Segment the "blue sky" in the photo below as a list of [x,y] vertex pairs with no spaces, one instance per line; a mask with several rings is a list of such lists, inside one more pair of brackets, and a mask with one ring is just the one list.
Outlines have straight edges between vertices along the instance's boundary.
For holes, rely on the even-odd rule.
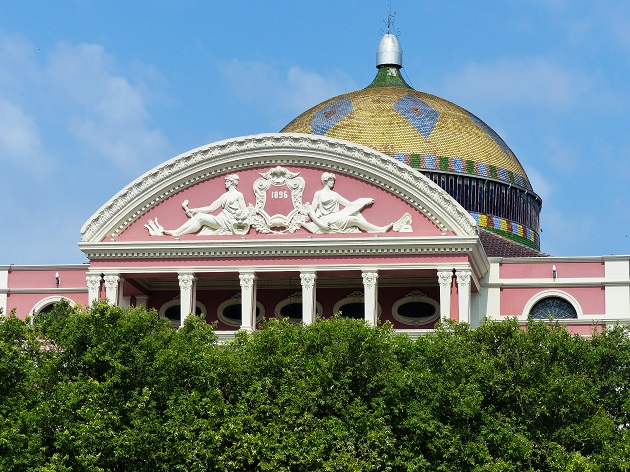
[[[362,0],[274,1],[54,1],[6,0],[0,13],[0,244],[0,264],[82,263],[86,260],[77,247],[80,227],[97,209],[130,181],[168,158],[219,139],[278,130],[303,111],[325,99],[367,86],[375,75],[375,51],[387,18],[387,1]],[[395,26],[402,46],[405,78],[414,88],[446,98],[479,116],[502,136],[518,157],[543,201],[541,250],[558,256],[630,254],[630,1],[499,0],[447,2],[438,0],[394,0]]]

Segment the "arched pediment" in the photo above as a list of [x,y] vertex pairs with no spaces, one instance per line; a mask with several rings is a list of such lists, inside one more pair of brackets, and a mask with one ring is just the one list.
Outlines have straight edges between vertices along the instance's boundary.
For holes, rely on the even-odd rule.
[[201,147],[180,155],[154,168],[125,187],[97,211],[81,228],[82,242],[95,243],[117,237],[151,210],[176,195],[205,181],[256,169],[293,168],[306,168],[338,174],[367,183],[403,201],[431,221],[441,232],[461,236],[476,236],[476,222],[458,203],[437,185],[412,168],[372,149],[345,141],[313,135],[275,133],[247,136],[226,140]]

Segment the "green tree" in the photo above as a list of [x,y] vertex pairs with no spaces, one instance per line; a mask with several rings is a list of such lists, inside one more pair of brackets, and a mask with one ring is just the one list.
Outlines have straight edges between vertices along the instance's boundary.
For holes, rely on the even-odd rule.
[[524,330],[515,320],[486,323],[474,330],[464,324],[447,323],[414,340],[395,333],[390,326],[368,327],[364,322],[337,317],[307,326],[270,319],[255,333],[239,332],[233,342],[219,343],[212,327],[199,317],[190,316],[180,330],[174,330],[153,311],[96,305],[87,309],[59,303],[51,312],[36,316],[31,324],[11,316],[0,319],[0,470],[38,470],[237,471],[246,470],[305,471],[331,470],[516,471],[630,471],[630,329],[616,326],[587,338],[572,335],[559,325],[531,321]]

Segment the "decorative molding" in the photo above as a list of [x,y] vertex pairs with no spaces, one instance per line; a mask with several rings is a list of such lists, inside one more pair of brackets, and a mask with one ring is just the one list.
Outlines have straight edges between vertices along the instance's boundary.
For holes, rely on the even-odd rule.
[[583,311],[578,301],[570,294],[560,290],[550,289],[548,290],[544,290],[538,293],[528,300],[519,319],[527,319],[531,310],[536,303],[546,298],[555,297],[564,299],[573,306],[577,314],[578,319],[583,319]]
[[[294,173],[278,165],[265,173],[260,173],[261,177],[254,182],[254,193],[256,197],[256,202],[254,207],[255,213],[250,216],[250,220],[251,226],[259,232],[264,234],[275,233],[294,232],[301,228],[308,219],[302,200],[305,184],[305,180],[299,176],[299,172]],[[280,187],[286,186],[291,193],[291,201],[294,209],[287,215],[276,214],[271,216],[265,211],[266,199],[266,192],[271,186]],[[279,230],[273,228],[284,228]]]
[[[339,300],[334,304],[332,313],[333,315],[339,312],[344,305],[354,303],[365,303],[364,291],[356,290],[351,293],[345,297]],[[377,317],[380,317],[381,313],[381,305],[377,301]],[[360,318],[363,319],[363,317]]]
[[[414,326],[421,326],[438,320],[440,315],[440,303],[419,290],[415,290],[394,302],[392,309],[392,314],[394,318],[404,324]],[[434,312],[432,315],[421,317],[411,317],[400,314],[398,310],[402,306],[408,303],[425,303],[434,306]]]
[[30,312],[32,315],[38,313],[43,309],[49,305],[64,300],[68,302],[71,306],[75,306],[76,302],[69,298],[62,296],[50,296],[41,300],[34,305]]
[[167,198],[193,185],[209,178],[248,168],[283,165],[308,166],[340,172],[374,184],[405,200],[429,218],[443,231],[453,231],[459,235],[476,235],[476,222],[461,206],[436,184],[421,174],[421,172],[367,147],[336,139],[320,136],[284,133],[274,133],[236,138],[208,145],[180,155],[158,166],[132,182],[101,207],[81,228],[82,242],[98,242],[107,237],[114,238],[149,210]]
[[[158,312],[160,318],[168,319],[170,322],[172,327],[180,327],[181,321],[179,313],[177,319],[171,319],[166,316],[166,311],[170,308],[174,306],[181,306],[181,301],[180,294],[171,300],[161,305]],[[206,314],[208,314],[206,307],[202,302],[196,301],[196,306],[195,310],[199,309],[200,313]]]
[[[218,306],[217,311],[217,316],[219,320],[223,323],[240,329],[242,320],[241,318],[237,319],[233,319],[225,316],[224,313],[225,309],[231,306],[236,305],[241,305],[242,301],[241,292],[238,292],[228,299],[224,301]],[[258,311],[258,315],[256,317],[256,325],[262,320],[265,315],[265,307],[257,300],[255,304]],[[252,275],[251,273],[246,275]]]
[[216,258],[288,257],[308,257],[350,255],[393,255],[461,253],[470,254],[479,272],[485,273],[489,267],[478,237],[448,237],[438,236],[426,237],[380,236],[376,238],[300,238],[270,241],[246,239],[213,242],[212,246],[206,241],[187,240],[168,242],[151,241],[145,242],[123,242],[79,243],[81,250],[92,260],[117,258],[115,259]]
[[[291,304],[296,303],[302,304],[302,292],[298,291],[289,296],[282,300],[277,303],[274,309],[274,316],[278,319],[283,319],[288,318],[291,323],[297,323],[302,322],[302,315],[298,318],[290,318],[282,315],[281,312],[284,307]],[[323,310],[321,303],[315,301],[315,305],[316,316],[322,316]],[[307,274],[310,275],[315,275],[313,274]]]

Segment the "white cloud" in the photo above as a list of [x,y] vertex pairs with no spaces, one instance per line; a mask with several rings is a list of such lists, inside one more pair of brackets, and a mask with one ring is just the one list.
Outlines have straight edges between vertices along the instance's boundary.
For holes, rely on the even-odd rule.
[[141,161],[148,155],[163,154],[168,142],[161,131],[151,128],[147,123],[150,116],[147,110],[141,86],[133,86],[127,78],[117,72],[118,67],[114,59],[108,55],[100,45],[90,44],[83,44],[76,46],[61,42],[51,55],[47,72],[52,82],[64,95],[72,107],[69,114],[69,129],[72,135],[83,144],[86,151],[95,153],[115,163],[121,167]]
[[259,108],[270,109],[283,112],[300,113],[313,106],[329,98],[356,89],[355,84],[349,76],[338,69],[325,76],[320,74],[304,70],[298,66],[291,66],[284,72],[265,63],[253,61],[242,61],[234,59],[222,67],[221,72],[238,100],[249,102]]
[[37,69],[35,60],[34,49],[31,43],[20,37],[7,35],[0,31],[0,95],[15,94],[29,84],[36,80],[37,75]]
[[[32,173],[44,171],[52,166],[45,164],[52,161],[50,149],[67,149],[78,148],[79,152],[64,155],[67,164],[73,161],[100,158],[134,174],[147,163],[166,157],[169,151],[167,139],[160,130],[150,125],[151,115],[148,109],[148,99],[156,83],[161,85],[163,80],[153,67],[136,64],[122,65],[99,44],[73,44],[66,42],[57,43],[50,54],[38,56],[32,44],[24,38],[6,35],[0,32],[0,161],[13,161]],[[48,134],[43,133],[41,129],[48,129]]]
[[42,144],[39,130],[35,119],[24,113],[20,107],[5,100],[0,97],[0,161],[9,161],[23,168],[35,173],[40,173],[45,165],[46,159]]
[[565,109],[575,105],[583,94],[591,88],[591,79],[579,72],[567,69],[545,57],[530,57],[528,58],[502,59],[486,64],[469,63],[460,73],[445,78],[443,95],[484,103],[504,106],[521,105],[545,109]]

